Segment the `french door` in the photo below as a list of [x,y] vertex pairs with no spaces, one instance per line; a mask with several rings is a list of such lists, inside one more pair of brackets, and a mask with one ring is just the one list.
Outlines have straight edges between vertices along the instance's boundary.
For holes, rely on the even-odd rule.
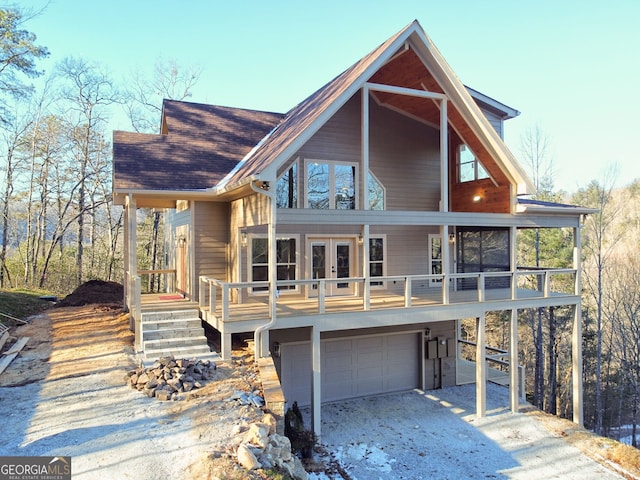
[[[355,270],[354,266],[355,258],[355,243],[353,239],[345,238],[315,238],[310,240],[309,244],[310,258],[310,270],[312,278],[317,279],[338,279],[352,277]],[[353,295],[355,291],[353,282],[327,282],[325,293],[326,296],[346,295]],[[310,296],[317,296],[318,285],[313,285],[310,290]]]

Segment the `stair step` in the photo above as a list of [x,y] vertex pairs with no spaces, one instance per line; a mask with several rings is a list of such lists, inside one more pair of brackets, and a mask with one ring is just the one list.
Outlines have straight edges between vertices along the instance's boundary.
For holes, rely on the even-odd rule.
[[145,312],[141,314],[142,322],[151,322],[169,320],[186,319],[195,318],[199,318],[199,311],[196,309],[185,309],[183,310],[175,310],[163,311]]
[[202,328],[202,322],[200,318],[189,318],[191,319],[177,320],[167,320],[147,322],[141,322],[141,330],[144,332],[148,331],[167,330],[169,331],[184,328]]
[[167,340],[176,338],[199,337],[204,336],[204,329],[199,325],[196,327],[179,328],[169,329],[149,330],[143,329],[142,334],[142,338],[143,342],[154,340]]
[[143,341],[143,348],[145,351],[149,350],[167,348],[180,348],[204,345],[208,348],[206,336],[202,335],[200,336],[182,338],[177,338],[173,337],[168,339],[160,339],[145,341]]
[[174,346],[172,347],[168,346],[165,348],[159,348],[145,349],[143,353],[145,357],[151,359],[151,358],[156,359],[163,356],[172,356],[175,358],[185,358],[189,359],[194,358],[201,358],[212,353],[208,345],[198,345],[200,346],[178,347]]

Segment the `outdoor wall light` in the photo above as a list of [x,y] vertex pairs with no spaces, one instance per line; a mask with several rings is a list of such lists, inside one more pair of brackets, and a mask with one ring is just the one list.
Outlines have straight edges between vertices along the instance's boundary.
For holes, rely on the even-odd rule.
[[450,244],[454,244],[455,242],[455,235],[454,233],[450,233],[448,239]]
[[183,235],[181,235],[176,238],[176,244],[179,248],[183,248],[186,244],[186,237]]
[[473,202],[477,203],[481,201],[482,199],[483,198],[479,195],[474,195],[473,200]]
[[273,345],[273,349],[272,353],[275,357],[280,358],[281,354],[281,350],[280,343],[278,342],[274,342]]
[[358,243],[359,245],[363,245],[364,240],[362,235],[360,232],[358,235]]
[[243,231],[240,234],[240,242],[242,247],[247,247],[248,242],[247,233]]

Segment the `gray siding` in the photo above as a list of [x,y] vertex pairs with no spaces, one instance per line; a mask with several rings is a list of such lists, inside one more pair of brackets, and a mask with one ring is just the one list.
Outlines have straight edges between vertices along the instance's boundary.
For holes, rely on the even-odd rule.
[[[439,138],[439,130],[370,102],[370,169],[386,189],[386,210],[438,210],[440,197]],[[292,157],[292,161],[298,158],[361,163],[361,102],[358,94],[350,100]],[[299,165],[299,185],[304,185],[304,162]]]

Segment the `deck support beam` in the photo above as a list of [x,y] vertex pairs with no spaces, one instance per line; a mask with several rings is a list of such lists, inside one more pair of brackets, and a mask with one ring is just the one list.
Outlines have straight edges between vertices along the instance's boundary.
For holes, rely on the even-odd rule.
[[519,409],[519,388],[520,384],[519,377],[518,354],[518,310],[515,308],[511,310],[510,334],[509,349],[509,365],[510,381],[509,385],[510,401],[510,408],[513,413],[517,413]]
[[311,331],[312,361],[311,400],[312,428],[313,432],[319,437],[321,436],[321,353],[320,329],[312,326]]
[[[221,333],[221,354],[223,360],[231,360],[232,356],[232,333]],[[255,344],[253,348],[256,348]]]
[[481,316],[476,318],[476,417],[484,417],[486,414],[486,390],[487,378],[486,355],[486,317],[484,312]]
[[[581,303],[579,302],[575,305],[574,312],[572,339],[572,381],[573,421],[580,425],[584,425],[583,402],[583,389],[582,380],[583,376],[582,353],[582,332]],[[581,246],[581,231],[579,226],[574,229],[573,269],[576,269],[575,291],[575,295],[580,295],[582,287],[581,276],[581,260],[580,256]]]

